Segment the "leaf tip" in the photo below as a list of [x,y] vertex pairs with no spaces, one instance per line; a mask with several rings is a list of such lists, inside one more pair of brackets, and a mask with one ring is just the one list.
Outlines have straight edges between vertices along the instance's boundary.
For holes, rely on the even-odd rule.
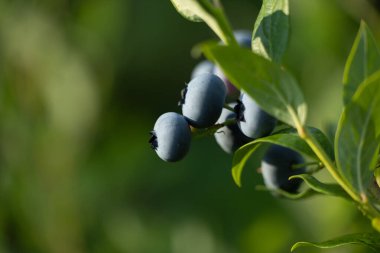
[[299,243],[298,242],[296,243],[291,247],[290,251],[293,252],[299,247],[298,245]]
[[310,243],[304,242],[297,242],[292,246],[290,251],[293,252],[298,248],[304,246],[308,245]]
[[298,175],[295,175],[291,176],[287,179],[289,180],[298,179],[296,178],[301,178],[302,180],[302,177]]
[[242,187],[240,175],[236,174],[233,169],[232,171],[232,176],[234,181],[236,185],[240,188]]

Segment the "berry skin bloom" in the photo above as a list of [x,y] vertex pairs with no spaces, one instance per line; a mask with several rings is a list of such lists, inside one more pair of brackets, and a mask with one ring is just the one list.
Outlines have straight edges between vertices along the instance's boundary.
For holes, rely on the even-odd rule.
[[159,157],[163,160],[169,162],[174,162],[183,159],[188,152],[190,148],[191,138],[191,131],[189,126],[185,118],[181,115],[177,113],[172,112],[168,112],[160,116],[155,123],[153,131],[151,131],[151,137],[149,141],[151,145],[152,149],[154,149]]
[[204,61],[199,62],[194,68],[191,74],[191,79],[193,79],[198,76],[202,74],[207,74],[207,73],[211,74],[214,72],[214,68],[215,68],[214,64],[207,60],[202,60]]
[[201,74],[190,81],[186,88],[182,93],[182,97],[180,104],[182,107],[182,113],[191,126],[198,128],[206,128],[212,126],[216,122],[220,115],[224,105],[226,97],[226,89],[223,81],[215,75],[211,74]]
[[272,132],[276,125],[277,121],[276,119],[261,109],[257,103],[248,95],[246,93],[242,93],[240,98],[241,100],[235,107],[236,114],[239,120],[238,124],[241,130],[246,136],[254,139],[263,137],[268,135]]

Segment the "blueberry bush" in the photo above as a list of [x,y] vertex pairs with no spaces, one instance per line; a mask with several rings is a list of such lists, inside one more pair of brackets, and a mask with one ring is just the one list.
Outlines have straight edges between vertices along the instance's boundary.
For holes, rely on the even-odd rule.
[[[241,187],[241,175],[247,161],[251,156],[259,155],[258,149],[267,148],[263,157],[260,170],[267,190],[277,197],[293,199],[301,199],[316,195],[333,196],[343,198],[355,205],[372,224],[373,231],[346,235],[323,242],[299,242],[293,245],[292,251],[302,246],[312,246],[320,248],[330,248],[348,244],[361,244],[378,252],[380,248],[380,72],[380,52],[369,28],[363,19],[346,62],[343,78],[343,108],[334,136],[334,143],[319,129],[306,125],[307,113],[307,104],[297,81],[282,62],[289,38],[289,0],[264,0],[252,32],[233,30],[224,12],[221,2],[217,0],[170,0],[177,11],[189,21],[206,23],[213,32],[221,39],[217,42],[204,42],[196,46],[196,50],[201,51],[207,59],[196,66],[192,74],[192,79],[182,92],[179,104],[182,108],[183,116],[173,113],[166,113],[157,120],[149,141],[159,157],[166,161],[176,161],[182,159],[189,149],[191,136],[198,137],[214,136],[222,149],[228,153],[233,153],[232,168],[232,177],[237,185]],[[325,183],[315,176],[316,171],[325,170],[334,178],[334,183]]]

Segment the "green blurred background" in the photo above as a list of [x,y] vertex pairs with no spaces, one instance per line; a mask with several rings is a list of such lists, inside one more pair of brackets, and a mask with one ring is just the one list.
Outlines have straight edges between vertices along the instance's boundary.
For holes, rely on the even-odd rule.
[[[162,162],[148,146],[149,133],[158,115],[168,111],[179,111],[177,104],[180,90],[188,80],[192,69],[199,59],[193,59],[190,54],[192,47],[201,41],[216,38],[204,24],[187,22],[175,11],[169,0],[28,0],[0,0],[0,252],[33,252],[72,253],[95,252],[160,253],[272,253],[289,252],[290,246],[298,240],[323,240],[346,233],[372,230],[367,221],[350,203],[334,198],[316,198],[297,202],[275,199],[269,193],[256,191],[254,186],[263,182],[257,171],[258,161],[252,158],[243,174],[243,189],[235,186],[230,173],[231,157],[224,154],[211,137],[193,142],[190,154],[182,162],[171,164]],[[291,39],[284,63],[300,82],[309,106],[309,124],[323,128],[336,122],[341,109],[341,78],[345,61],[362,18],[366,21],[380,41],[379,14],[367,0],[291,0]],[[261,1],[257,0],[225,0],[225,9],[235,29],[252,29]],[[353,246],[325,252],[368,252],[363,247]],[[298,252],[322,252],[315,249],[305,248]]]

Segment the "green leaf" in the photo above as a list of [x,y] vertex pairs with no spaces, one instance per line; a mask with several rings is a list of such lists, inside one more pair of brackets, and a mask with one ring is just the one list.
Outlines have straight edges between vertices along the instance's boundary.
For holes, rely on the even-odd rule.
[[339,185],[335,184],[329,184],[323,183],[318,180],[314,177],[308,174],[302,174],[298,175],[295,175],[290,177],[289,179],[299,178],[303,180],[312,190],[321,194],[339,197],[341,197],[351,201],[352,200],[347,194]]
[[194,22],[201,22],[203,21],[201,17],[205,15],[204,12],[205,12],[200,4],[195,0],[171,0],[172,4],[176,8],[177,12],[187,19]]
[[366,196],[369,185],[373,177],[373,170],[375,167],[379,150],[380,134],[380,70],[363,82],[352,98],[352,100],[345,108],[341,116],[338,126],[335,142],[335,149],[338,168],[344,179],[355,189],[358,194]]
[[348,104],[349,102],[361,83],[368,77],[375,72],[380,69],[380,52],[376,44],[376,42],[372,34],[367,26],[362,20],[361,25],[348,58],[346,63],[343,80],[344,88],[344,103]]
[[[295,129],[288,128],[281,131],[270,136],[265,137],[257,139],[239,148],[234,154],[232,168],[232,175],[235,182],[238,186],[241,186],[241,175],[245,165],[250,156],[258,149],[261,143],[270,143],[280,145],[294,150],[314,160],[319,161],[318,158],[303,139],[298,135]],[[326,150],[331,150],[327,152],[332,154],[332,148],[326,136],[319,130],[315,128],[308,128],[309,131]]]
[[231,46],[226,46],[211,44],[204,44],[202,48],[207,57],[219,65],[232,83],[242,89],[256,101],[263,110],[287,124],[297,128],[304,124],[306,117],[306,105],[304,101],[303,95],[294,78],[278,64],[271,62],[255,54],[249,50]]
[[366,110],[373,108],[373,114],[372,112],[374,123],[375,121],[376,135],[379,136],[380,134],[380,116],[379,118],[380,113],[379,109],[380,91],[380,70],[379,70],[365,80],[363,82],[358,89],[354,95],[351,103],[355,104],[359,107],[363,108]]
[[296,249],[300,247],[307,246],[311,246],[324,249],[328,248],[332,248],[345,245],[352,244],[357,244],[369,247],[370,248],[375,252],[379,252],[380,248],[380,234],[378,233],[357,233],[355,234],[345,235],[334,239],[323,242],[318,243],[308,242],[298,242],[292,246],[291,250],[292,252]]
[[288,0],[264,0],[254,27],[252,42],[252,50],[256,53],[268,59],[271,59],[276,62],[279,63],[287,47],[289,31],[289,7]]
[[[321,146],[332,161],[334,161],[335,160],[334,155],[334,151],[333,146],[328,137],[320,130],[316,128],[312,127],[307,127],[308,132],[314,137]],[[316,154],[315,157],[317,157]]]
[[249,143],[241,147],[234,153],[231,173],[232,171],[232,176],[236,184],[240,187],[241,187],[241,175],[245,165],[248,160],[253,153],[258,149],[260,145],[259,143],[254,141],[254,143]]

